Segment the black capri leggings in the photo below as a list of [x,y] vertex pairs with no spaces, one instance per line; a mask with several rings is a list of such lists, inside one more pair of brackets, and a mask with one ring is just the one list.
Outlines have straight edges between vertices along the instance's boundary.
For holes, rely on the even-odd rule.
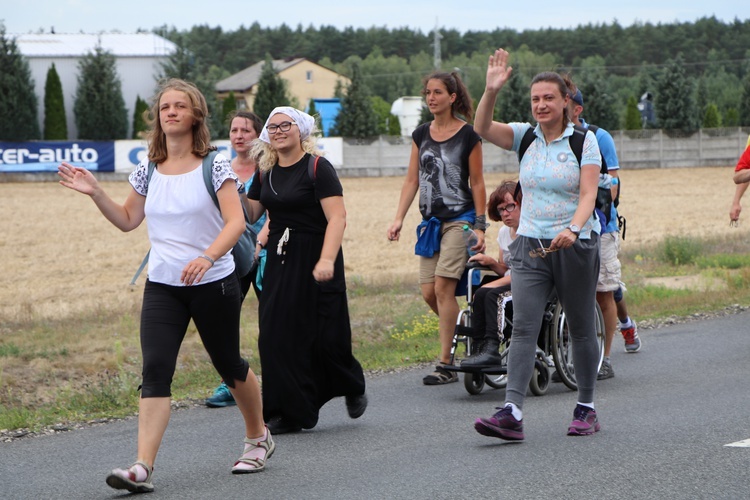
[[249,368],[248,362],[240,356],[239,335],[241,296],[239,281],[233,272],[229,276],[214,282],[191,286],[173,286],[147,281],[145,286],[141,318],[140,336],[143,364],[141,397],[170,397],[172,380],[180,347],[186,333],[189,321],[193,320],[214,366],[227,385],[234,387],[234,380],[246,381]]

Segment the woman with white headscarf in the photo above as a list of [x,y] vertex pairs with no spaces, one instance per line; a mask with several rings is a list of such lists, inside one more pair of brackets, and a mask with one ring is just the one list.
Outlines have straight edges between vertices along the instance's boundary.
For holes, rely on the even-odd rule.
[[351,336],[341,244],[346,223],[346,216],[342,187],[334,169],[317,148],[316,125],[313,117],[291,107],[278,107],[273,110],[251,152],[252,156],[259,158],[259,169],[248,193],[251,216],[253,220],[268,210],[270,224],[263,292],[259,304],[259,351],[262,369],[264,418],[273,434],[311,429],[317,424],[319,409],[332,398],[344,396],[350,418],[359,418],[366,409],[365,381],[361,366],[352,355]]

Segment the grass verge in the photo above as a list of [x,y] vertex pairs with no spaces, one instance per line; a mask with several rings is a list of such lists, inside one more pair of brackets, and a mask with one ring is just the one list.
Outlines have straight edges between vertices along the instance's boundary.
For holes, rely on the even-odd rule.
[[[28,429],[33,432],[52,425],[128,416],[136,413],[140,372],[137,309],[110,311],[99,308],[89,315],[66,321],[53,322],[29,318],[20,323],[3,325],[0,340],[0,430]],[[702,240],[687,238],[668,238],[658,244],[627,249],[621,256],[629,310],[637,321],[721,310],[733,304],[750,304],[750,243],[739,235],[733,238]],[[361,276],[349,276],[349,297],[355,354],[367,371],[382,371],[433,361],[438,353],[437,320],[421,299],[417,285],[412,283],[368,284]],[[219,381],[192,325],[182,347],[173,384],[173,399],[179,401],[198,401],[208,396]],[[257,374],[260,368],[257,353],[257,303],[249,297],[242,314],[242,337],[243,353]],[[657,281],[664,278],[691,278],[685,286],[677,287]]]

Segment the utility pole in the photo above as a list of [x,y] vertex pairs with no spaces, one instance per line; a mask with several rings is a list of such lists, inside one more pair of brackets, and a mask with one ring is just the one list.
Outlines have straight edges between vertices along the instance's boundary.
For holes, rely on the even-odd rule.
[[442,36],[439,31],[438,26],[438,19],[436,16],[436,21],[435,28],[433,32],[434,36],[433,42],[434,50],[434,68],[438,71],[441,67],[441,42]]

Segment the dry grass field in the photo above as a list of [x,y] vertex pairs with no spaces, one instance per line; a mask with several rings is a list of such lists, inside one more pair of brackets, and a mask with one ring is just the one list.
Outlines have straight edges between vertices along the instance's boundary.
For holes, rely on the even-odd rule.
[[[53,182],[41,183],[0,183],[0,266],[0,405],[9,408],[35,408],[59,401],[63,394],[81,394],[106,400],[112,386],[106,383],[113,375],[127,373],[124,384],[135,383],[140,363],[138,339],[138,314],[145,273],[134,286],[128,285],[148,247],[145,226],[124,235],[103,218],[88,197],[72,192]],[[387,328],[415,307],[426,309],[416,287],[418,262],[413,253],[415,239],[414,230],[420,218],[416,206],[412,206],[399,242],[388,242],[385,232],[394,215],[403,178],[343,178],[348,218],[344,247],[349,283],[369,285],[412,284],[393,293],[353,294],[351,304],[355,342],[387,336]],[[723,168],[623,171],[622,211],[629,221],[624,250],[638,250],[640,246],[654,244],[668,235],[714,236],[747,234],[746,223],[736,230],[729,227],[728,211],[734,191],[731,169]],[[242,353],[256,363],[257,319],[252,296],[243,310]],[[181,350],[179,366],[208,367],[207,359],[197,335],[189,335]],[[183,384],[182,394],[200,398],[216,383],[216,375],[207,367],[202,381]],[[105,182],[105,189],[115,200],[123,201],[131,188],[127,182]],[[488,252],[496,254],[497,223],[488,230]],[[490,174],[485,179],[490,191],[508,174]],[[23,421],[5,424],[11,427],[28,425]],[[73,413],[90,403],[77,403]]]
[[[129,310],[139,303],[145,274],[131,287],[129,282],[148,248],[145,225],[130,233],[121,233],[102,217],[90,199],[53,183],[0,183],[0,248],[4,270],[0,274],[0,325],[16,324],[35,319],[64,319],[94,311]],[[624,250],[659,241],[666,235],[708,236],[746,230],[744,224],[738,229],[729,229],[728,211],[734,191],[731,168],[692,168],[676,169],[623,171],[622,211],[628,222]],[[399,242],[388,242],[385,232],[394,215],[403,177],[343,179],[348,218],[344,249],[349,278],[368,283],[386,284],[396,281],[416,281],[417,258],[413,254],[414,230],[420,218],[415,204],[411,208]],[[115,200],[124,200],[130,187],[127,182],[107,182],[105,188]],[[489,252],[495,253],[498,225],[494,223],[488,232]],[[491,191],[507,174],[486,175],[487,190]]]

